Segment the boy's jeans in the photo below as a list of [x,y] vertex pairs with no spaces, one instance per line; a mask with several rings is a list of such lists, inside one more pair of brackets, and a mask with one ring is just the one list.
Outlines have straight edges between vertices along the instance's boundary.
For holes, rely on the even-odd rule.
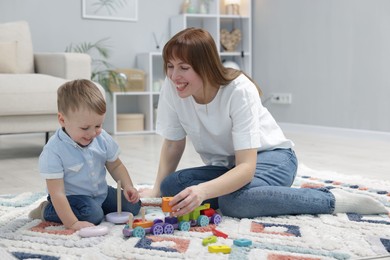
[[[103,220],[106,214],[117,211],[117,189],[110,186],[108,186],[108,193],[106,198],[102,205],[96,202],[92,197],[83,195],[73,195],[67,196],[68,200],[73,212],[79,221],[87,221],[92,223],[96,225],[100,224]],[[51,222],[62,223],[57,214],[50,199],[50,195],[47,200],[51,203],[46,207],[44,214],[44,219]],[[124,196],[123,191],[121,200],[122,204],[122,211],[130,212],[134,215],[138,214],[141,206],[141,202],[133,204],[127,201]]]

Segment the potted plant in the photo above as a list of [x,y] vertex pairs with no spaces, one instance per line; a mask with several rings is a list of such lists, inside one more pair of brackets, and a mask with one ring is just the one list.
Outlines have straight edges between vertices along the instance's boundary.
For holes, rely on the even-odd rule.
[[110,56],[110,46],[107,42],[110,38],[104,38],[94,43],[88,42],[84,42],[77,44],[72,43],[66,47],[65,52],[69,52],[86,53],[90,55],[92,59],[92,69],[91,80],[95,81],[102,85],[106,92],[111,93],[110,85],[113,84],[119,87],[122,91],[126,90],[127,77],[123,73],[119,73],[115,71],[113,66],[107,61]]

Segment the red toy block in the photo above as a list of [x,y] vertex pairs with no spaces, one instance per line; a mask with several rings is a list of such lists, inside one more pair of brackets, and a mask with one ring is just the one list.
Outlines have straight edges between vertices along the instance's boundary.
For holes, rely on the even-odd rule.
[[216,228],[212,228],[212,233],[216,236],[226,238],[228,237],[228,235],[220,231],[215,229]]

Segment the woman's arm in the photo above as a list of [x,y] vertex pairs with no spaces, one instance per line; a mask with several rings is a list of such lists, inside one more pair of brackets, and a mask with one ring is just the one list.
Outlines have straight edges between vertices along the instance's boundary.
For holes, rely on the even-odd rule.
[[175,216],[180,216],[189,213],[199,206],[200,206],[203,201],[208,199],[217,197],[231,193],[239,189],[251,181],[255,173],[257,157],[257,149],[248,149],[244,150],[236,151],[235,155],[236,159],[236,166],[224,174],[217,178],[207,182],[202,183],[198,185],[189,187],[185,189],[174,197],[170,203]]
[[164,139],[163,144],[161,149],[160,158],[157,176],[152,190],[145,190],[141,192],[141,197],[160,197],[161,195],[160,189],[160,185],[163,179],[171,173],[175,171],[179,163],[185,148],[186,142],[186,138],[178,141],[173,141]]
[[94,226],[92,223],[84,221],[79,221],[73,212],[71,208],[65,193],[64,184],[63,179],[47,179],[46,181],[49,194],[50,194],[51,201],[53,205],[58,216],[65,227],[69,229],[78,230],[84,227]]

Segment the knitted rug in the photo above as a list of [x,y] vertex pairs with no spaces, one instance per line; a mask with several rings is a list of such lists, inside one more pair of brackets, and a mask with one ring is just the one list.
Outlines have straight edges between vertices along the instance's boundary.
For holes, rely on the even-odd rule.
[[[370,215],[348,214],[326,215],[308,215],[269,217],[263,217],[252,219],[237,219],[224,217],[216,229],[226,234],[228,238],[218,237],[216,243],[202,246],[203,239],[212,236],[211,226],[201,227],[194,227],[189,231],[175,231],[173,235],[148,235],[144,238],[124,237],[122,233],[124,225],[116,225],[106,222],[100,224],[108,226],[110,232],[104,236],[83,238],[76,232],[65,230],[62,225],[27,219],[28,212],[45,199],[46,193],[27,193],[0,196],[0,259],[191,259],[251,259],[288,260],[301,259],[305,260],[322,259],[357,259],[382,256],[390,256],[390,215]],[[378,199],[390,210],[390,182],[369,179],[357,176],[348,176],[330,172],[317,172],[300,164],[297,178],[293,186],[297,188],[320,186],[336,186],[357,193],[367,194]],[[223,246],[230,248],[230,253],[209,253],[208,245]],[[142,199],[145,207],[158,207],[158,198],[154,199]],[[236,241],[251,241],[251,246],[240,246]]]

